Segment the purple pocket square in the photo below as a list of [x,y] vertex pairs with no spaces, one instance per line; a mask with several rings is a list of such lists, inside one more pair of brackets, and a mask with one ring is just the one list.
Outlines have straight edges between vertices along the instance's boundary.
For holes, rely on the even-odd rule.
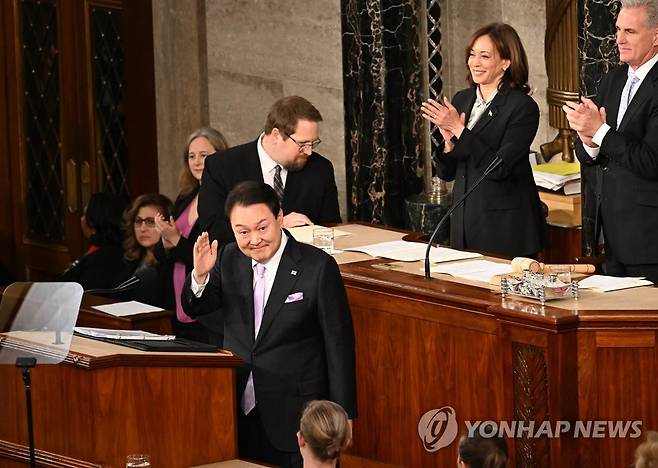
[[303,300],[303,292],[298,292],[290,295],[286,297],[285,303],[290,303],[299,301]]

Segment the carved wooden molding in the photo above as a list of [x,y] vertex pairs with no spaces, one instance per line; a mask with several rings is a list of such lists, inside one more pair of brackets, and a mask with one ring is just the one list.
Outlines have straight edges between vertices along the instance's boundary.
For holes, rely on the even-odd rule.
[[[39,467],[56,468],[102,468],[103,465],[96,464],[37,449],[35,452],[36,464]],[[3,466],[3,460],[9,460],[28,464],[30,459],[29,454],[29,447],[9,442],[4,440],[0,440],[0,466]]]
[[[513,358],[512,363],[513,377],[514,417],[515,421],[535,422],[535,431],[542,422],[549,420],[548,385],[547,366],[544,348],[542,348],[522,343],[512,343]],[[516,467],[550,467],[550,454],[549,441],[546,437],[537,439],[524,437],[515,439],[516,459]]]

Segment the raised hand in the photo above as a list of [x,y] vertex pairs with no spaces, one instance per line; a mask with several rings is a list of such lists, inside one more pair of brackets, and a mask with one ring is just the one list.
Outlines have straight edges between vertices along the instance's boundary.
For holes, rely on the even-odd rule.
[[207,276],[217,261],[218,245],[218,241],[214,240],[211,244],[207,232],[203,232],[197,239],[194,245],[193,254],[194,272],[194,278],[198,285],[205,283]]

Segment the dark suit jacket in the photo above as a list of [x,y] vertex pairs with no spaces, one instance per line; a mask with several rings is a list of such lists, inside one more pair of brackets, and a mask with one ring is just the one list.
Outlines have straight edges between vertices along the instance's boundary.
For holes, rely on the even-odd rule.
[[[273,446],[282,451],[297,451],[296,433],[303,404],[312,399],[329,399],[343,406],[350,417],[356,417],[356,404],[354,338],[351,316],[341,276],[336,263],[332,257],[314,247],[299,243],[289,235],[267,303],[258,337],[254,341],[253,274],[252,261],[239,250],[236,243],[227,244],[222,250],[201,298],[195,298],[190,289],[190,276],[186,281],[183,302],[190,315],[214,313],[222,316],[224,324],[224,347],[244,360],[244,366],[238,369],[237,394],[239,400],[245,388],[249,373],[253,371],[255,394],[264,427]],[[286,302],[287,296],[301,292],[303,299],[293,302]]]
[[604,106],[606,110],[606,121],[611,128],[603,139],[597,159],[593,161],[585,151],[580,140],[577,142],[576,155],[585,168],[582,175],[588,177],[588,183],[596,183],[596,205],[595,240],[602,225],[606,239],[618,260],[625,264],[658,264],[658,129],[658,65],[654,65],[637,90],[617,130],[616,124],[621,94],[627,78],[627,64],[610,71],[602,80],[595,101],[598,107]]
[[[437,174],[444,180],[454,180],[453,201],[457,201],[484,171],[497,155],[503,159],[502,165],[491,174],[471,193],[463,205],[455,210],[451,219],[451,243],[453,247],[479,250],[509,256],[529,255],[539,252],[545,244],[547,237],[546,226],[529,161],[529,148],[538,128],[539,110],[534,100],[522,92],[504,87],[494,98],[489,107],[471,130],[465,129],[451,152],[439,155],[437,159]],[[472,87],[456,93],[452,103],[460,113],[465,112],[467,122],[476,98],[476,88]]]
[[[218,239],[221,246],[234,241],[234,236],[224,213],[224,205],[229,191],[239,183],[246,180],[263,181],[262,172],[257,150],[257,141],[241,145],[225,150],[206,159],[199,198],[199,221],[203,232],[208,230],[211,240]],[[288,172],[282,204],[284,215],[293,212],[302,213],[318,224],[329,223],[339,223],[341,219],[339,210],[333,166],[329,160],[314,152],[310,157],[302,171]]]

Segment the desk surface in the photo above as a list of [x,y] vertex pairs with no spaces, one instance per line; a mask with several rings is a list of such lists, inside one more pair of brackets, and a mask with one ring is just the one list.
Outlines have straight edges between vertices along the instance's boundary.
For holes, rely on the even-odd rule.
[[[444,274],[432,273],[433,281],[425,280],[423,274],[423,262],[392,262],[382,258],[375,258],[356,252],[345,252],[335,256],[346,282],[355,281],[366,283],[375,288],[393,288],[405,293],[419,294],[454,302],[463,301],[480,304],[484,311],[547,323],[563,324],[580,322],[637,321],[658,323],[658,287],[644,287],[603,293],[590,290],[581,290],[579,300],[567,299],[551,301],[544,306],[538,301],[521,298],[501,298],[499,287],[487,283],[469,282]],[[400,239],[405,234],[372,226],[348,224],[339,228],[354,235],[336,238],[336,249]],[[350,255],[346,262],[344,255]],[[503,262],[508,260],[494,259]]]

